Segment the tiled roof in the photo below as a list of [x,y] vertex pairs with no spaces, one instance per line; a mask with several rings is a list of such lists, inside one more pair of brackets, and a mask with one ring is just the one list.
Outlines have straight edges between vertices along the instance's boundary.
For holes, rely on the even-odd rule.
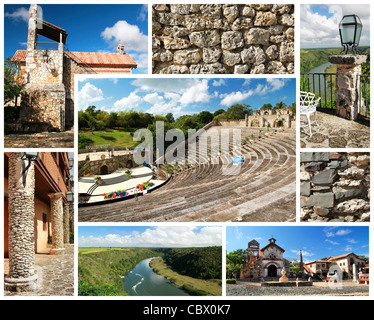
[[13,57],[12,56],[12,61],[17,61],[19,60],[22,64],[22,62],[25,63],[26,61],[26,50],[17,50]]
[[[137,66],[136,62],[127,54],[110,53],[94,52],[72,52],[73,56],[70,56],[73,60],[75,55],[79,60],[75,60],[78,64],[82,62],[87,65],[91,67],[112,67],[119,68],[117,67],[132,68],[136,68]],[[19,60],[24,63],[26,62],[26,50],[17,50],[15,54],[11,60]]]
[[92,52],[72,52],[76,57],[84,63],[90,66],[117,66],[132,67],[136,69],[137,65],[133,59],[127,54],[110,53]]
[[342,255],[338,256],[331,256],[326,260],[331,261],[344,258],[352,254],[355,254],[352,252]]

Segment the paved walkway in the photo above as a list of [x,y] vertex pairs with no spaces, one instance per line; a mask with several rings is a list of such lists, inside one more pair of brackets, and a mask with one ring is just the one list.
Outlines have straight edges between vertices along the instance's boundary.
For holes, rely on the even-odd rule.
[[[302,115],[300,117],[300,147],[303,148],[370,148],[370,126],[354,121],[344,119],[332,114],[323,113],[317,111],[317,119],[318,127],[312,122],[312,137],[309,137],[309,130],[306,117]],[[314,119],[314,115],[312,115],[310,120]]]
[[229,296],[369,296],[369,285],[365,285],[363,284],[359,285],[350,281],[344,281],[341,288],[330,288],[328,283],[324,282],[314,282],[312,287],[261,287],[259,283],[253,283],[238,281],[235,285],[228,284],[226,288],[226,295]]
[[[38,275],[37,286],[36,290],[32,292],[21,292],[23,293],[5,291],[3,295],[8,296],[74,296],[74,244],[65,245],[66,251],[61,255],[35,254],[35,270]],[[8,259],[5,262],[4,274],[8,274]]]
[[25,134],[12,134],[4,135],[4,147],[7,148],[74,148],[74,130],[72,129],[64,132],[48,132]]

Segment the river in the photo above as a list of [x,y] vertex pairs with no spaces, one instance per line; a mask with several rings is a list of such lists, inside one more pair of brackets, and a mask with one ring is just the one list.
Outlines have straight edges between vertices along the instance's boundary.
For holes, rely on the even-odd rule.
[[124,289],[128,292],[130,296],[189,296],[189,294],[169,281],[164,278],[153,271],[149,264],[151,260],[158,257],[154,257],[143,260],[136,265],[134,269],[132,269],[124,279]]
[[[305,86],[306,84],[305,91],[311,91],[328,100],[334,100],[334,93],[332,92],[328,81],[335,83],[335,76],[329,77],[331,76],[326,77],[322,75],[318,75],[318,73],[325,73],[326,68],[330,67],[332,64],[328,62],[316,67],[307,72],[315,75],[303,75],[301,80],[305,78]],[[307,83],[307,79],[309,79]]]

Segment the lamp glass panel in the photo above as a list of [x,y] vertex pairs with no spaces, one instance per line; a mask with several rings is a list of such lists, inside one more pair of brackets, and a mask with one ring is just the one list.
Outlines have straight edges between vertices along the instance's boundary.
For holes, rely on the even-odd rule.
[[362,26],[360,25],[358,25],[357,28],[355,40],[355,44],[356,43],[358,44],[360,39],[362,28]]
[[345,44],[350,44],[355,43],[354,40],[355,30],[356,26],[354,25],[346,25],[341,28],[342,43]]

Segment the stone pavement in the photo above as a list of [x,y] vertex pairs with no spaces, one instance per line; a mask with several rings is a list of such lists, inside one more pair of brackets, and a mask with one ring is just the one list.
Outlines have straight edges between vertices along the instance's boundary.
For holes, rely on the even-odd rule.
[[239,281],[237,281],[237,284],[227,284],[226,291],[226,296],[369,296],[369,285],[359,285],[350,281],[344,281],[341,288],[330,288],[328,283],[324,282],[314,282],[312,287],[261,287],[259,283],[254,283]]
[[[8,296],[74,296],[74,244],[65,244],[65,253],[60,255],[38,254],[35,255],[35,270],[38,275],[38,278],[35,291],[31,292],[13,292],[5,291],[3,295]],[[7,260],[5,262],[5,266],[4,273],[7,274],[8,270]]]
[[4,135],[4,147],[7,148],[74,148],[74,129],[71,130],[63,132],[48,132],[25,134],[10,134]]
[[[354,121],[347,120],[339,117],[333,114],[324,113],[317,111],[317,119],[318,127],[312,122],[312,137],[309,137],[309,130],[306,117],[302,115],[300,117],[300,147],[303,148],[370,148],[370,127],[371,126]],[[311,120],[314,120],[314,114],[311,116]]]

